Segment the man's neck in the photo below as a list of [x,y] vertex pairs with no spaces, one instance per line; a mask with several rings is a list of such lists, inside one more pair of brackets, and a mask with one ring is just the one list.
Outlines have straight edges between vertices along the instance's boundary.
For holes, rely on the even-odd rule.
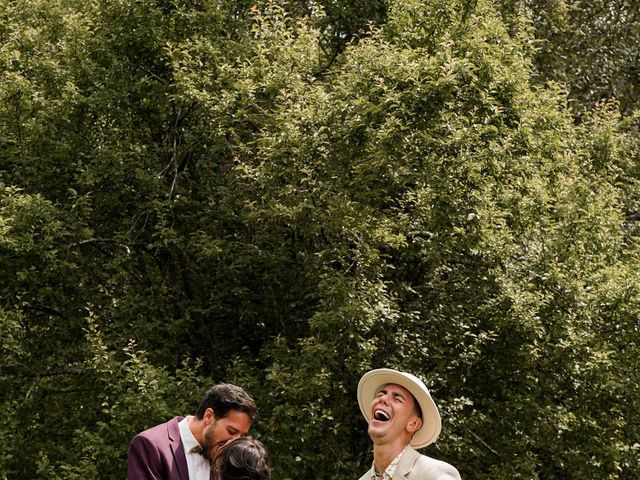
[[377,473],[383,473],[395,458],[403,451],[407,444],[398,443],[386,444],[374,444],[374,467]]
[[195,416],[188,416],[187,419],[188,425],[191,432],[194,436],[197,442],[202,446],[202,440],[203,424],[202,420],[198,420]]

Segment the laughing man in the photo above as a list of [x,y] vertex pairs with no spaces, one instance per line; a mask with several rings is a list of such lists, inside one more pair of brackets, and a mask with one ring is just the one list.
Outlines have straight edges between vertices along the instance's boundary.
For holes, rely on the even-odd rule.
[[368,433],[373,442],[373,467],[359,480],[460,480],[460,475],[454,467],[442,461],[421,454],[415,451],[436,441],[441,429],[441,419],[437,408],[427,388],[421,380],[411,374],[389,369],[377,369],[366,373],[360,380],[357,393],[360,409],[368,423]]

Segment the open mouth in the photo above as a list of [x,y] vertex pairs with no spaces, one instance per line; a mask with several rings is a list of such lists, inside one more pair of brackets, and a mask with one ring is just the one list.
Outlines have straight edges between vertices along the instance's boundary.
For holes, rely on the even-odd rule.
[[380,421],[385,422],[390,420],[390,415],[386,412],[382,410],[378,409],[376,410],[375,410],[373,415],[374,419]]

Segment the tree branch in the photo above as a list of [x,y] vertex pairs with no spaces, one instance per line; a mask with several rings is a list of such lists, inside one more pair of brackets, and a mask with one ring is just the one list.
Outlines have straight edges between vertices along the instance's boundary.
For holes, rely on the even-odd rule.
[[129,254],[131,253],[131,249],[129,245],[123,243],[111,238],[95,237],[96,238],[91,238],[72,243],[68,247],[69,249],[89,244],[96,243],[111,243],[116,245],[122,248]]
[[488,444],[472,431],[468,429],[467,431],[477,440],[486,448],[497,456],[500,457],[500,453],[495,450]]

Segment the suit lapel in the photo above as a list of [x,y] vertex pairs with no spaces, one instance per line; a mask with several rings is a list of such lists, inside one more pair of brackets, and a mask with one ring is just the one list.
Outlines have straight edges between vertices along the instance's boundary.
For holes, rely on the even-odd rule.
[[399,463],[395,473],[394,472],[393,480],[405,480],[410,477],[408,477],[417,459],[420,454],[416,450],[409,446],[408,446],[405,451]]
[[168,429],[168,438],[170,446],[178,472],[178,477],[174,477],[178,480],[188,480],[188,470],[185,451],[181,440],[178,423],[181,419],[179,416],[169,422]]

